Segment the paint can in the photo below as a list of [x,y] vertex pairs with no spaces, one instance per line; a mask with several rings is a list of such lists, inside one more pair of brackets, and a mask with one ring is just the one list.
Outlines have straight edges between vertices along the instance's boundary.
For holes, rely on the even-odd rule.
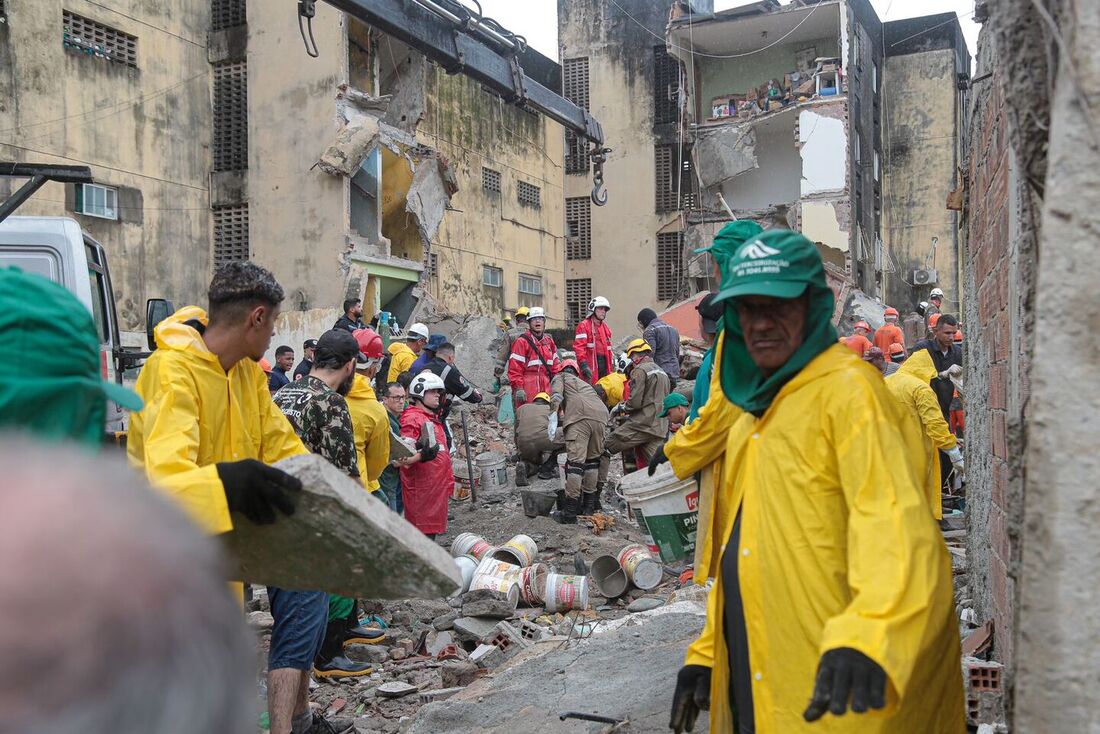
[[663,573],[662,565],[654,559],[649,549],[642,545],[637,544],[623,547],[616,557],[631,582],[638,588],[644,590],[651,590],[660,584]]
[[609,555],[602,555],[594,560],[590,570],[592,583],[598,592],[607,599],[613,599],[622,595],[626,590],[629,584],[626,573],[615,556]]
[[469,590],[488,589],[504,594],[513,608],[517,607],[520,596],[520,587],[514,577],[501,577],[478,573],[473,576]]
[[454,561],[460,572],[462,580],[462,591],[463,593],[469,590],[473,578],[478,564],[478,560],[468,555],[455,557]]
[[538,606],[542,604],[545,597],[547,576],[550,572],[549,565],[542,563],[535,563],[530,566],[520,569],[519,576],[520,595],[523,602],[530,606]]
[[509,578],[518,583],[521,567],[506,561],[496,559],[492,557],[486,556],[479,562],[474,575],[485,575],[494,576],[502,578]]
[[479,561],[485,557],[492,547],[484,538],[478,535],[466,532],[468,533],[462,533],[455,537],[450,549],[453,557],[468,555]]
[[[452,464],[454,476],[454,487],[452,493],[452,499],[459,501],[469,500],[471,496],[471,481],[465,458],[456,456],[452,457]],[[480,475],[476,471],[472,481],[475,488],[479,483],[481,479]]]
[[508,486],[507,465],[505,458],[501,454],[494,452],[486,452],[477,455],[476,462],[480,475],[481,487],[487,492],[494,492],[504,489]]
[[534,562],[538,549],[534,541],[527,535],[520,534],[514,536],[503,545],[496,548],[491,555],[496,559],[509,562],[514,562],[523,568],[529,566]]
[[625,475],[620,483],[619,498],[625,500],[638,525],[645,532],[648,548],[658,554],[662,562],[671,563],[694,556],[698,521],[699,491],[694,478],[682,480],[677,478],[667,464],[662,464],[651,478],[645,469]]
[[564,612],[573,609],[582,610],[588,608],[588,576],[581,576],[561,575],[553,573],[549,573],[546,578],[546,591],[544,595],[545,611],[550,612]]

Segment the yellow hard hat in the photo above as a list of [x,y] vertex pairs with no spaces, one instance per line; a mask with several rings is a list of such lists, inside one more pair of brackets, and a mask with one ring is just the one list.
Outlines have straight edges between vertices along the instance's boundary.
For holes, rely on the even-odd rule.
[[527,317],[529,311],[528,307],[524,306],[519,308],[515,312],[515,317]]
[[550,402],[550,395],[544,392],[539,392],[541,393],[536,394],[534,398],[536,400],[545,400],[546,402]]
[[632,356],[637,353],[652,351],[650,346],[643,338],[636,338],[627,345],[626,352],[627,356]]

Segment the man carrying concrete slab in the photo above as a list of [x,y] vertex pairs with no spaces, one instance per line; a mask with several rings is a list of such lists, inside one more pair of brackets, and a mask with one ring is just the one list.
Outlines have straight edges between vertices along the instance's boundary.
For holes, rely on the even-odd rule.
[[[149,481],[175,499],[203,529],[214,535],[233,530],[232,510],[257,524],[274,523],[278,513],[292,515],[301,482],[268,464],[308,452],[278,407],[272,402],[266,378],[258,363],[269,347],[285,293],[270,272],[250,262],[233,262],[218,268],[208,289],[209,313],[189,305],[159,324],[154,331],[158,348],[144,365],[135,388],[146,404],[144,410],[132,413],[127,452],[132,463],[144,469]],[[317,591],[311,598],[291,599],[285,606],[272,597],[273,631],[268,675],[270,731],[274,734],[335,731],[325,719],[314,719],[308,705],[308,671],[323,634],[327,610],[327,595]]]

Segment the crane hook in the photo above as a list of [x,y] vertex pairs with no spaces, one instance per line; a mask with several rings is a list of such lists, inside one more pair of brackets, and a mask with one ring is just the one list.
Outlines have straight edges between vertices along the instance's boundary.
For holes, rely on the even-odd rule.
[[593,165],[593,188],[591,194],[591,200],[597,206],[602,206],[606,204],[608,200],[608,196],[606,191],[604,191],[603,172],[603,167],[608,153],[612,152],[612,149],[595,145],[589,155]]

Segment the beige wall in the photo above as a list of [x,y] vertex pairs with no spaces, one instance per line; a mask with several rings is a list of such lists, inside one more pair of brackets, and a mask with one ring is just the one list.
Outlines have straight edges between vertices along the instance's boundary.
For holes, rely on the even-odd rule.
[[[95,181],[120,188],[120,222],[73,214],[72,188],[49,183],[19,210],[20,215],[72,216],[107,250],[122,330],[143,330],[145,298],[166,297],[178,303],[203,302],[209,274],[210,233],[207,185],[211,131],[210,76],[206,47],[210,7],[209,0],[180,0],[171,4],[171,13],[159,12],[159,5],[135,0],[96,3],[82,0],[4,0],[7,22],[0,25],[0,159],[33,163],[88,164]],[[63,48],[62,13],[65,9],[137,37],[138,69]],[[0,194],[11,186],[0,181]]]
[[939,237],[932,266],[938,271],[938,286],[946,292],[943,311],[958,313],[960,298],[957,274],[958,258],[956,239],[957,213],[945,209],[946,198],[958,179],[956,170],[958,137],[955,79],[955,52],[949,49],[890,57],[886,61],[884,124],[883,239],[899,271],[885,274],[886,301],[900,309],[909,308],[926,299],[932,285],[913,289],[906,281],[911,282],[913,269],[923,267],[931,249],[932,237]]

